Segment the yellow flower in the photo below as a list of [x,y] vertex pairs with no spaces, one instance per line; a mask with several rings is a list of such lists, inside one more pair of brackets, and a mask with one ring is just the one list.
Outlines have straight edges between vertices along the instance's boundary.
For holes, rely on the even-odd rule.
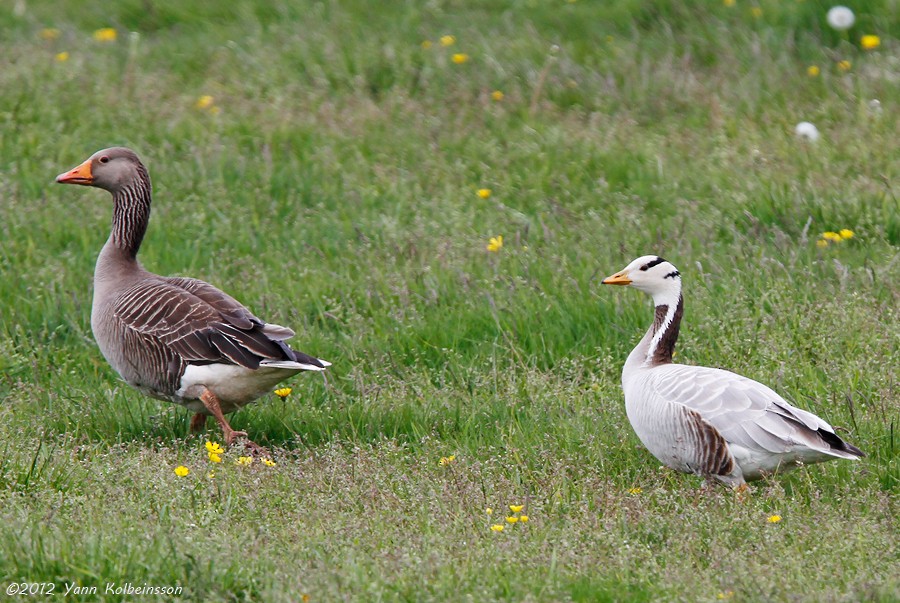
[[241,466],[250,466],[253,462],[253,457],[249,456],[241,456],[236,459],[235,464]]
[[492,101],[493,100],[498,102],[503,100],[504,96],[505,96],[503,92],[499,90],[494,90],[491,94]]
[[485,510],[486,514],[490,515],[493,513],[493,509],[489,507],[488,506]]
[[424,40],[421,44],[422,49],[426,50],[431,48],[433,44],[430,40]]
[[454,53],[451,58],[452,62],[456,64],[463,64],[469,60],[469,55],[465,53]]
[[763,12],[762,8],[758,6],[755,6],[751,8],[751,14],[754,18],[758,18],[762,17],[763,13]]
[[502,248],[503,244],[503,238],[501,234],[496,237],[491,237],[487,246],[487,250],[491,252],[497,252]]
[[445,47],[450,46],[454,44],[456,40],[455,36],[451,35],[445,35],[440,38],[440,44]]
[[174,469],[174,473],[179,477],[183,477],[187,476],[190,472],[190,470],[186,467],[182,465],[180,465]]
[[827,247],[828,245],[828,241],[824,239],[818,239],[816,243],[817,247],[822,248]]
[[201,95],[197,100],[195,104],[195,108],[202,110],[211,108],[214,103],[214,97],[210,95]]
[[213,479],[217,476],[216,475],[215,471],[212,470],[207,473],[207,478],[209,479]]
[[115,29],[107,27],[99,29],[93,32],[93,40],[101,42],[110,42],[115,41],[117,37],[117,33]]
[[519,521],[523,523],[525,523],[529,521],[529,517],[526,515],[520,515],[519,517]]
[[852,66],[851,62],[848,60],[840,60],[837,65],[839,70],[846,72],[850,70]]
[[205,446],[208,452],[211,453],[220,454],[224,452],[224,450],[217,442],[206,441]]
[[812,65],[807,68],[807,72],[808,76],[813,77],[817,77],[820,73],[820,69],[817,65]]
[[629,494],[633,495],[637,495],[641,493],[642,489],[639,487],[633,487],[628,490]]
[[733,7],[735,4],[735,0],[723,0],[723,4],[727,7]]
[[68,60],[70,56],[68,52],[64,51],[60,52],[55,55],[55,60],[59,62],[64,62]]
[[829,240],[835,242],[839,242],[843,240],[840,234],[830,231],[822,233],[821,238]]
[[782,517],[779,515],[775,514],[768,517],[767,521],[770,523],[777,523],[781,521]]
[[262,458],[262,463],[269,467],[273,467],[277,464],[276,463],[270,459],[266,458]]
[[443,466],[451,464],[455,459],[455,455],[451,455],[447,457],[442,457],[439,462],[439,464]]
[[731,599],[734,595],[734,591],[730,590],[726,590],[728,591],[719,592],[717,595],[717,599],[722,600]]
[[850,239],[854,237],[854,233],[852,230],[846,229],[841,229],[838,233],[840,237],[844,240]]
[[59,30],[55,28],[46,28],[41,30],[40,37],[45,40],[54,40],[58,38],[60,34]]
[[490,197],[492,192],[492,190],[488,188],[482,188],[477,190],[477,195],[482,199],[486,199]]
[[861,45],[864,50],[872,50],[878,48],[880,45],[880,40],[879,36],[875,35],[863,35],[861,38]]
[[519,522],[519,518],[515,516],[508,516],[505,518],[507,523],[512,524]]
[[510,510],[515,513],[518,513],[522,511],[524,507],[524,505],[509,505]]
[[497,532],[501,532],[504,530],[504,526],[500,524],[493,524],[490,529],[493,531]]
[[222,461],[220,454],[213,452],[209,452],[208,455],[209,460],[214,463],[221,463]]
[[292,393],[292,389],[289,387],[285,387],[274,390],[274,394],[281,398],[283,400]]

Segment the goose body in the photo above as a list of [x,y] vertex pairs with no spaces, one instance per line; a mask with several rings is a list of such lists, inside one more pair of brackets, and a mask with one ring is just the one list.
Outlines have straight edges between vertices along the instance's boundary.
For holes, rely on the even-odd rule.
[[99,187],[112,192],[114,203],[112,232],[99,254],[95,269],[91,322],[93,334],[104,357],[126,382],[147,395],[179,404],[197,413],[191,427],[200,428],[208,415],[214,416],[222,428],[227,443],[246,433],[233,431],[223,415],[259,399],[276,384],[304,370],[323,371],[330,363],[290,348],[284,341],[295,335],[292,329],[264,322],[230,296],[202,280],[180,277],[163,277],[144,270],[136,258],[149,220],[151,188],[148,172],[132,150],[118,147],[98,151],[82,164],[57,177],[57,182]]
[[837,458],[856,459],[864,455],[858,448],[842,440],[828,423],[811,413],[792,406],[773,390],[758,382],[726,370],[672,363],[672,358],[683,312],[680,273],[674,265],[656,256],[644,256],[633,261],[627,268],[603,280],[604,284],[633,286],[652,296],[655,306],[655,321],[627,359],[623,368],[622,381],[627,416],[637,436],[652,454],[670,468],[717,479],[726,484],[737,487],[768,474],[798,466]]

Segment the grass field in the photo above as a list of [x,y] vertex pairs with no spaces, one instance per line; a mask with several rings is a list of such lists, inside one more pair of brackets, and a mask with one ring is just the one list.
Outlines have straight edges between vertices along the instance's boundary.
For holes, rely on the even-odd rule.
[[[858,21],[846,34],[828,28],[825,2],[553,1],[393,2],[252,0],[236,6],[195,0],[21,1],[0,12],[0,313],[0,586],[24,582],[98,588],[73,600],[165,600],[167,595],[106,594],[106,583],[175,587],[185,601],[900,601],[900,435],[900,112],[900,6],[896,0],[849,1]],[[156,196],[141,258],[153,272],[200,277],[228,291],[269,321],[295,328],[294,346],[333,362],[327,384],[317,375],[299,376],[285,401],[274,395],[231,416],[231,423],[271,450],[275,465],[237,466],[238,446],[211,464],[203,444],[220,432],[189,436],[187,410],[143,397],[119,381],[94,344],[89,322],[93,262],[108,233],[112,204],[104,191],[57,186],[52,179],[102,147],[132,146],[149,166]],[[602,289],[599,280],[649,252],[661,254],[681,268],[687,296],[678,361],[732,369],[774,387],[791,403],[821,415],[869,455],[860,462],[832,461],[763,482],[742,502],[724,487],[705,492],[701,478],[664,470],[636,439],[625,416],[619,376],[623,361],[651,321],[650,303],[638,292]],[[816,123],[822,138],[813,144],[793,135],[798,121]],[[838,244],[820,236],[843,228],[855,234]],[[865,33],[881,37],[877,49],[860,48]],[[506,523],[518,504],[529,521]],[[502,234],[502,249],[485,248]]]

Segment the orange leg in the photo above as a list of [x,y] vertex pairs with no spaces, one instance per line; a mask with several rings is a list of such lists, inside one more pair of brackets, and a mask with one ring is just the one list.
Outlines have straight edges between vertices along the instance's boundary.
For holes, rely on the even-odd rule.
[[190,427],[191,432],[200,432],[205,428],[207,416],[206,414],[197,412],[191,420]]
[[220,406],[219,400],[214,393],[205,388],[201,395],[200,399],[209,412],[213,415],[223,432],[224,439],[227,446],[231,445],[237,436],[247,437],[247,432],[233,430],[225,418]]

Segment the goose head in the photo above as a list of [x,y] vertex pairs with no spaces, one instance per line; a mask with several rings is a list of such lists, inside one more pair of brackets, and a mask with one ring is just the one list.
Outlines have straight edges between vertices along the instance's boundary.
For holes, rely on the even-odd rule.
[[620,271],[604,279],[601,284],[626,286],[630,286],[646,293],[652,297],[656,305],[676,304],[681,294],[681,282],[680,273],[676,267],[671,263],[658,256],[648,255],[636,259]]
[[146,170],[135,153],[129,149],[122,147],[114,147],[98,151],[78,166],[57,176],[56,183],[76,184],[101,188],[114,194],[118,191],[139,180],[146,175]]

